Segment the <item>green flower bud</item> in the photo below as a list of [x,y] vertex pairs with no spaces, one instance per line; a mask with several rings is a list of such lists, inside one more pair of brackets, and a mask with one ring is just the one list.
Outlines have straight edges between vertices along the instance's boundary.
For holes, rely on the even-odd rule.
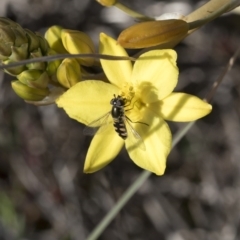
[[15,80],[14,82],[13,80],[11,84],[13,89],[17,95],[25,100],[30,101],[39,101],[43,99],[47,96],[48,96],[50,92],[49,91],[46,87],[46,89],[42,89],[32,88],[24,84],[19,81]]
[[39,39],[37,35],[28,29],[24,29],[28,38],[29,42],[28,40],[29,46],[29,52],[31,52],[39,48],[40,42],[39,44]]
[[14,46],[17,46],[18,47],[25,43],[29,42],[28,41],[26,34],[23,28],[18,24],[16,24],[16,26],[11,28],[11,29],[13,32],[15,36],[15,39]]
[[139,23],[128,28],[121,32],[118,38],[118,42],[122,47],[127,48],[131,48],[135,49],[140,48],[145,48],[159,45],[160,44],[167,43],[172,41],[179,40],[187,34],[189,28],[188,23],[182,20],[172,19],[168,19],[170,20],[151,21]]
[[36,36],[37,36],[39,40],[39,44],[43,55],[46,55],[48,48],[49,50],[49,45],[46,39],[37,33],[36,32]]
[[0,42],[0,60],[6,60],[8,57],[9,56],[11,55],[11,48],[12,44],[10,43],[1,43],[1,39]]
[[[55,61],[51,61],[47,63],[46,72],[47,72],[49,76],[51,76],[55,74],[56,74],[58,68],[61,63],[62,60],[53,60]],[[49,48],[47,52],[47,56],[55,55],[57,54],[54,50]]]
[[[25,65],[20,65],[22,66],[11,67],[13,68],[4,69],[4,73],[5,72],[10,75],[15,76],[16,76],[25,70],[26,70],[26,69]],[[2,62],[7,65],[8,64],[13,63],[15,62],[9,59]]]
[[14,22],[9,19],[5,18],[0,18],[0,56],[1,60],[6,60],[11,54],[11,48],[12,46],[19,47],[23,44],[27,43],[28,41],[24,29],[18,24]]
[[[74,30],[64,29],[63,29],[61,33],[62,42],[65,48],[68,52],[72,54],[89,53],[94,53],[94,45],[90,37],[86,34],[82,32]],[[92,66],[94,63],[94,59],[92,58],[77,58],[77,59],[81,65],[88,66]]]
[[[43,70],[43,72],[46,68],[46,63],[44,62],[34,62],[30,63],[26,65],[28,69],[34,69]],[[42,50],[41,52],[40,48],[39,48],[34,51],[30,53],[30,57],[28,58],[32,59],[44,56],[42,54]]]
[[63,86],[67,88],[69,88],[73,86],[80,81],[81,81],[82,77],[81,76],[81,71],[79,63],[76,59],[74,59],[67,58],[63,60],[61,64],[58,68],[57,73],[57,78],[59,83]]
[[51,49],[55,50],[58,53],[67,53],[67,52],[63,45],[61,37],[61,32],[63,28],[59,26],[55,25],[49,28],[48,29],[45,34],[45,38],[47,41]]
[[14,26],[19,25],[17,23],[7,18],[1,17],[0,18],[0,28],[3,26]]
[[34,88],[46,89],[48,85],[49,81],[49,79],[48,75],[44,70],[44,72],[40,70],[32,69],[30,70],[23,71],[21,74],[20,73],[17,77],[19,81],[28,86]]
[[13,46],[15,39],[14,33],[10,30],[5,27],[1,27],[0,25],[0,56],[1,60],[3,60],[7,59],[7,57],[11,55],[11,46]]
[[9,59],[13,61],[14,62],[15,62],[26,59],[28,55],[28,44],[26,43],[24,44],[23,44],[19,47],[12,46],[11,48],[12,52],[12,53],[9,57]]

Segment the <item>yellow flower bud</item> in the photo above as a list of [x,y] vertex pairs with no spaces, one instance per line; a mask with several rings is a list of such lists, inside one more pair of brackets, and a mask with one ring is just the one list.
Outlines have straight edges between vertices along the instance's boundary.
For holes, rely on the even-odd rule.
[[187,34],[189,28],[188,23],[182,20],[172,19],[170,20],[152,21],[140,23],[132,26],[125,30],[121,32],[118,38],[118,42],[122,47],[127,48],[133,48],[133,49],[150,47],[169,42],[179,39]]
[[115,5],[115,2],[116,4],[117,0],[95,0],[98,2],[102,5],[108,7]]
[[47,41],[51,49],[55,50],[58,53],[67,53],[67,52],[62,43],[61,35],[62,27],[55,25],[49,28],[48,29],[45,34],[45,38]]
[[[61,33],[61,36],[63,44],[65,48],[68,52],[72,54],[89,53],[94,53],[94,45],[90,37],[86,34],[82,32],[74,30],[64,29],[63,29]],[[81,65],[88,66],[92,66],[94,63],[94,59],[92,58],[77,58],[77,59]]]
[[30,69],[30,70],[23,71],[22,73],[17,76],[18,80],[24,84],[28,86],[33,88],[37,88],[46,89],[48,85],[49,79],[49,78],[46,72],[44,71],[34,69]]
[[73,86],[80,81],[81,81],[81,71],[79,63],[76,59],[74,59],[67,58],[63,60],[61,64],[58,68],[57,73],[57,78],[60,84],[65,87],[68,88],[72,87]]
[[32,101],[39,101],[45,98],[50,93],[48,89],[40,89],[28,87],[28,86],[24,84],[19,81],[15,80],[17,81],[12,81],[12,83],[11,84],[13,89],[17,95],[25,100]]

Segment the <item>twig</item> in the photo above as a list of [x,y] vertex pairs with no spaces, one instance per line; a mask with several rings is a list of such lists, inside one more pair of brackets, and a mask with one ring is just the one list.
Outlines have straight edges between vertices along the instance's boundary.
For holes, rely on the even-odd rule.
[[211,89],[208,93],[204,99],[208,102],[211,102],[216,92],[216,91],[222,82],[227,73],[230,71],[234,64],[237,58],[240,51],[240,45],[237,50],[236,50],[234,54],[230,59],[227,65],[222,72],[218,78],[213,84]]
[[71,58],[91,58],[109,60],[117,60],[115,61],[124,60],[129,60],[134,61],[137,59],[133,57],[119,56],[115,56],[103,54],[99,54],[95,53],[97,54],[59,54],[50,56],[46,56],[42,57],[29,59],[23,60],[16,62],[8,64],[0,64],[0,69],[6,69],[10,68],[27,64],[37,62],[47,62],[56,60],[60,59]]

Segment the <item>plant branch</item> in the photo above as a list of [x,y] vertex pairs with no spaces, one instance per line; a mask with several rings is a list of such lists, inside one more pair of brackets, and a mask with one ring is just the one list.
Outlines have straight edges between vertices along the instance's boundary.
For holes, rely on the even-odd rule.
[[240,1],[238,0],[211,0],[193,12],[186,16],[183,20],[187,21],[190,25],[188,34],[205,24],[209,22],[227,12],[231,10],[240,5]]
[[235,51],[234,55],[230,58],[228,63],[226,67],[225,67],[220,75],[217,79],[213,84],[211,89],[206,96],[205,99],[207,102],[211,102],[216,92],[218,87],[219,87],[227,73],[230,71],[234,64],[240,52],[240,45],[236,51]]

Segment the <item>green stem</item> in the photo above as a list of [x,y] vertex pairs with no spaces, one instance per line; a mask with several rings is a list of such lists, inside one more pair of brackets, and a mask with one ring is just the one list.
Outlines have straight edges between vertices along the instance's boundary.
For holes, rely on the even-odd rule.
[[124,12],[132,17],[141,21],[147,21],[154,20],[154,19],[141,14],[131,9],[119,2],[117,2],[113,5],[118,8]]
[[214,19],[231,10],[235,8],[240,5],[240,0],[211,0],[188,15],[183,18],[184,21],[188,22],[189,26],[189,30],[187,34],[186,35],[169,42],[160,44],[157,46],[146,48],[142,50],[135,55],[135,57],[137,57],[147,51],[157,49],[168,49],[173,48],[181,41],[189,35],[200,27]]
[[85,54],[59,54],[48,56],[46,56],[35,58],[23,60],[20,61],[7,64],[4,64],[0,62],[0,69],[6,69],[27,64],[36,62],[40,62],[53,61],[58,59],[73,58],[81,57],[82,58],[93,58],[97,59],[114,60],[118,61],[121,60],[128,60],[135,61],[136,59],[136,58],[125,56],[115,56],[103,54],[93,53],[87,53]]
[[97,239],[106,228],[119,212],[125,205],[129,200],[137,191],[148,178],[151,174],[151,172],[147,171],[144,170],[140,175],[133,183],[125,192],[122,196],[114,206],[107,214],[91,233],[86,240],[93,240]]
[[[151,172],[144,170],[140,175],[125,192],[122,196],[114,206],[107,214],[91,233],[86,240],[96,240],[106,228],[115,217],[125,205],[129,200],[139,189],[142,185],[148,178],[151,174]],[[196,122],[190,122],[174,136],[172,144],[172,148],[176,146],[176,145],[182,138],[190,129],[194,124]]]
[[235,8],[240,5],[240,1],[238,0],[211,0],[193,12],[186,16],[183,20],[187,21],[189,23],[190,27],[190,32],[194,29],[198,28],[207,23],[227,12]]

